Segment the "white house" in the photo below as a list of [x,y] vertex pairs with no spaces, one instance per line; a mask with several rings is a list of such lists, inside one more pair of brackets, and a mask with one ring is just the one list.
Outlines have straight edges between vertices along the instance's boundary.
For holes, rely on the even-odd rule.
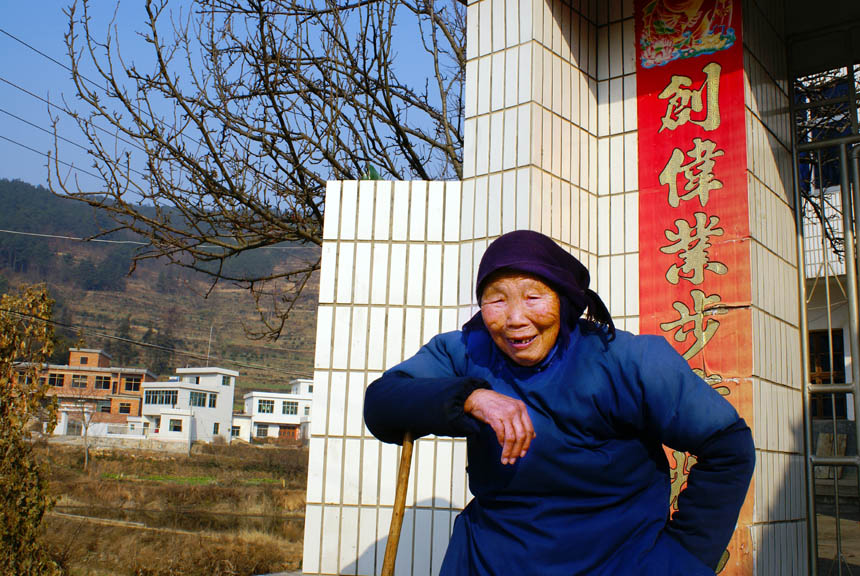
[[176,370],[177,376],[166,382],[147,382],[142,384],[143,400],[141,415],[148,427],[148,437],[160,440],[192,442],[197,441],[210,442],[219,437],[229,442],[232,423],[232,408],[238,372],[216,367],[180,368]]
[[310,419],[313,391],[313,381],[309,379],[296,379],[291,382],[290,392],[252,391],[244,395],[244,414],[233,416],[232,436],[248,441],[253,437],[258,439],[273,438],[292,440],[307,440]]

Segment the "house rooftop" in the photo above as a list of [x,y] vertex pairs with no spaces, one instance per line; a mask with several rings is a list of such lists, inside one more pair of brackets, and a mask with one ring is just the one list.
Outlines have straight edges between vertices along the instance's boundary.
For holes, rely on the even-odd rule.
[[220,374],[238,377],[240,372],[218,367],[187,367],[185,368],[177,368],[175,372],[178,374]]
[[100,349],[78,348],[69,348],[69,352],[95,353],[105,357],[109,359],[113,359],[112,358],[111,354],[105,351]]

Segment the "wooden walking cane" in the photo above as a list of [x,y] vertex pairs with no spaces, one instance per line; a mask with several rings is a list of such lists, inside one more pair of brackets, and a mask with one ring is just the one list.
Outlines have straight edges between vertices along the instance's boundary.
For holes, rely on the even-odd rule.
[[393,576],[397,552],[405,509],[405,503],[408,484],[413,446],[413,436],[411,431],[407,431],[404,435],[398,473],[394,506],[382,568],[381,576]]

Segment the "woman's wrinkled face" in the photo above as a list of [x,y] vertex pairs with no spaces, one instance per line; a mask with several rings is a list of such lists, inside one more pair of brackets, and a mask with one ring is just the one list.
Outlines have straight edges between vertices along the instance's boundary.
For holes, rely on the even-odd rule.
[[560,330],[560,301],[556,293],[546,284],[536,277],[520,273],[503,273],[490,279],[481,296],[481,312],[484,323],[497,347],[516,363],[523,366],[534,366],[543,360],[554,346]]

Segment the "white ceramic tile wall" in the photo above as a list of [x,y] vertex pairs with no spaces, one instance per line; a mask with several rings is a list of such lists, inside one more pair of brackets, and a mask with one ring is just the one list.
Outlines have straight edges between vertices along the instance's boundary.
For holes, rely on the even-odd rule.
[[[597,1],[568,3],[558,0],[481,0],[470,4],[467,15],[470,37],[477,37],[478,48],[467,47],[466,165],[464,172],[461,233],[463,250],[470,239],[493,238],[506,231],[528,227],[545,232],[586,260],[593,259],[596,275],[597,237],[596,210],[580,212],[579,203],[590,206],[598,184],[596,155],[598,126],[597,41]],[[470,284],[480,251],[476,245],[472,251],[465,250],[460,259],[460,304],[474,306]],[[615,53],[611,58],[614,70],[623,70],[623,12],[629,20],[633,10],[622,9],[620,1],[613,11]],[[621,132],[626,117],[621,78],[619,78],[613,107],[617,112],[613,122]],[[617,172],[614,190],[625,189],[624,171]],[[633,97],[625,108],[636,108]],[[489,35],[482,29],[490,21]],[[636,129],[628,120],[629,133]],[[469,316],[464,308],[459,314]],[[632,45],[632,34],[626,40]]]
[[743,2],[743,28],[750,240],[753,342],[753,393],[754,433],[757,449],[755,523],[753,527],[756,575],[806,574],[806,556],[805,479],[803,462],[801,381],[799,354],[786,352],[799,349],[796,251],[793,218],[789,200],[791,188],[790,121],[788,113],[787,72],[781,14],[784,6],[764,8],[757,0]]
[[[364,388],[385,369],[415,351],[421,343],[444,328],[455,329],[459,310],[460,253],[474,250],[471,243],[460,245],[461,214],[474,214],[464,209],[460,183],[431,182],[346,182],[329,184],[322,278],[332,285],[320,301],[315,368],[315,398],[319,416],[313,420],[307,495],[307,515],[303,571],[310,574],[372,574],[379,569],[391,512],[399,449],[373,440],[363,423],[362,411]],[[446,548],[453,514],[466,504],[465,446],[462,440],[422,439],[417,443],[409,498],[418,511],[409,515],[403,532],[402,559],[397,562],[399,574],[428,574],[437,569]],[[487,195],[483,194],[498,208],[499,190]],[[487,226],[487,207],[483,207],[483,224]]]

